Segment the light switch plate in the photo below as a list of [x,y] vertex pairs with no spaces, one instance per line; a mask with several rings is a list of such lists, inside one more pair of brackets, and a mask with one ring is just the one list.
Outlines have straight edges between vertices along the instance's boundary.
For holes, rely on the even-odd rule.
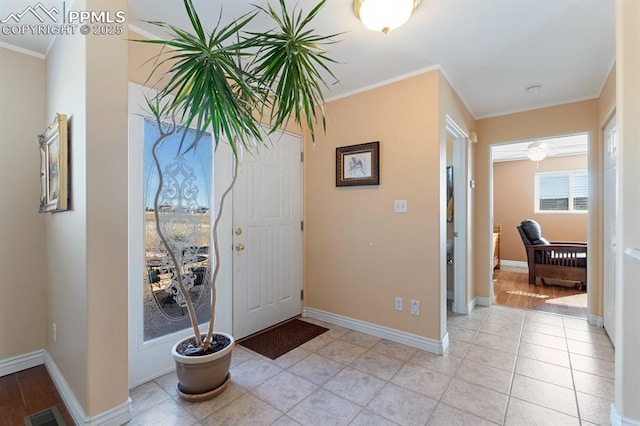
[[407,211],[407,200],[395,200],[394,209],[395,213],[406,213]]

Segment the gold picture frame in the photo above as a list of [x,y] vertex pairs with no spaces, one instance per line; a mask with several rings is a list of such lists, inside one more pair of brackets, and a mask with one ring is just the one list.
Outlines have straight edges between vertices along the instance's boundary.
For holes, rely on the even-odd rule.
[[41,183],[40,204],[39,212],[56,212],[68,210],[68,183],[67,179],[68,175],[68,140],[67,117],[65,114],[57,114],[53,121],[45,130],[42,134],[38,135],[40,155],[40,179]]
[[379,185],[379,141],[336,148],[336,187],[370,185]]

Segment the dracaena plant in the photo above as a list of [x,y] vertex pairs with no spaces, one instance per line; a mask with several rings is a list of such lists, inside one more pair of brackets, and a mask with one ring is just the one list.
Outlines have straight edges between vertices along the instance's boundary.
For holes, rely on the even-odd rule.
[[[321,0],[307,13],[297,9],[289,10],[284,0],[278,0],[277,7],[254,5],[251,12],[223,25],[222,10],[213,29],[209,31],[205,30],[192,0],[184,0],[184,6],[191,25],[190,29],[182,29],[165,22],[149,21],[149,23],[164,29],[171,35],[167,40],[136,40],[142,42],[162,45],[161,52],[153,59],[155,65],[149,79],[158,76],[157,95],[147,100],[147,104],[157,123],[160,134],[152,148],[152,155],[160,178],[154,201],[156,232],[169,257],[176,276],[177,286],[186,303],[196,341],[192,354],[207,351],[211,345],[214,326],[216,298],[216,284],[220,263],[217,230],[225,199],[234,186],[242,153],[252,151],[291,120],[308,131],[314,141],[318,125],[324,130],[326,125],[322,89],[328,85],[326,79],[336,80],[329,66],[336,62],[328,56],[324,46],[335,42],[336,34],[318,35],[311,25],[326,1]],[[163,183],[161,170],[156,150],[168,137],[177,131],[179,127],[192,127],[196,135],[193,141],[182,140],[175,155],[197,149],[198,142],[207,131],[212,133],[215,150],[222,141],[230,146],[235,162],[233,178],[221,198],[213,224],[214,270],[211,279],[211,313],[208,331],[205,337],[201,337],[194,307],[183,281],[178,257],[165,237],[159,225],[158,202]],[[274,28],[263,32],[249,31],[250,25],[260,15],[268,17]]]

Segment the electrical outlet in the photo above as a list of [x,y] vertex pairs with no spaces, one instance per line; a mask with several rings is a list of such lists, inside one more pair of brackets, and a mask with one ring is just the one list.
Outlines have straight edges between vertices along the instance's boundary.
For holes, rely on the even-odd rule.
[[56,323],[53,323],[52,328],[52,338],[53,342],[56,342],[57,338],[57,328]]
[[403,309],[403,301],[402,297],[396,297],[395,300],[395,310],[398,311],[402,311]]
[[411,300],[410,307],[410,311],[412,315],[420,315],[420,301],[416,300]]
[[394,207],[394,212],[397,213],[407,213],[407,200],[395,200]]

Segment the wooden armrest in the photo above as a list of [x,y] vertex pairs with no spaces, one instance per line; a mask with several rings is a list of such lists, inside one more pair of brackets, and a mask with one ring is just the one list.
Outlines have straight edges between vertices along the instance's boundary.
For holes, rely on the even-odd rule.
[[558,245],[556,244],[565,245],[572,245],[583,246],[587,246],[587,244],[586,242],[566,241],[551,241],[550,244],[553,245]]

